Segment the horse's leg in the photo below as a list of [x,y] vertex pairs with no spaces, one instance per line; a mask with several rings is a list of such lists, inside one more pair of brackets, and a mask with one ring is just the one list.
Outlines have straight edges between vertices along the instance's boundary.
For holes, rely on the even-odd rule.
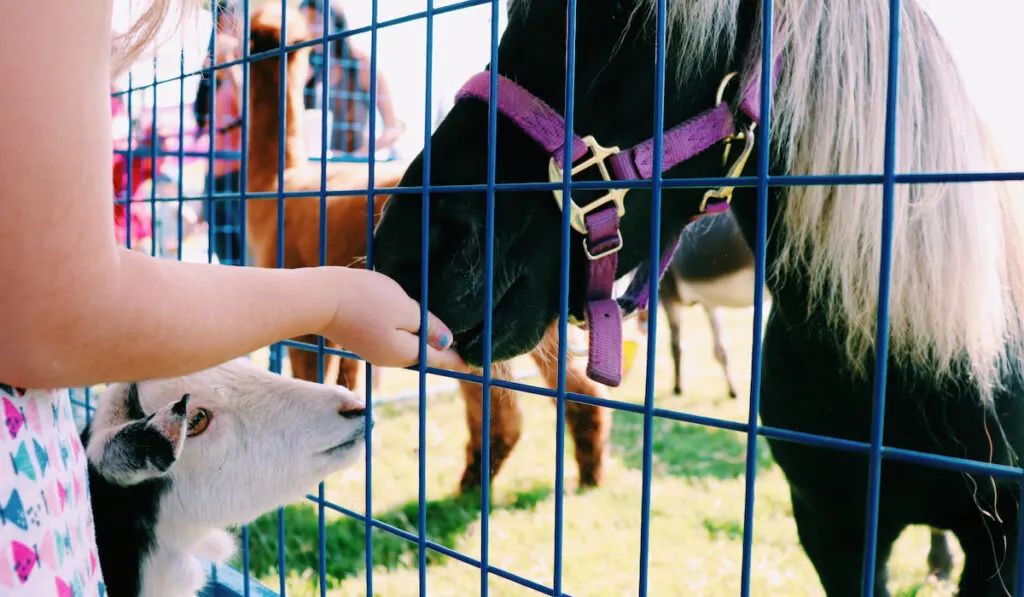
[[714,347],[714,354],[717,361],[722,367],[727,384],[730,398],[737,398],[737,393],[729,371],[727,354],[722,340],[723,332],[723,328],[720,318],[721,312],[719,307],[712,307],[702,303],[702,306],[707,316],[712,330]]
[[[288,356],[292,377],[314,382],[319,382],[318,354],[315,349],[311,350],[297,347],[288,347]],[[324,373],[323,379],[326,384],[338,377],[338,356],[324,354]],[[294,337],[295,341],[316,345],[318,336],[312,335]],[[331,346],[328,342],[325,346]]]
[[935,528],[930,528],[930,549],[927,557],[927,561],[929,568],[929,573],[933,575],[938,579],[945,580],[949,579],[952,572],[953,558],[949,547],[947,535],[944,530]]
[[[522,417],[514,391],[492,385],[491,392],[490,481],[494,479],[521,436]],[[460,490],[464,491],[481,486],[482,478],[483,410],[483,395],[481,383],[460,380],[461,391],[465,402],[467,424],[470,437],[467,446],[467,461],[460,483]],[[492,379],[510,380],[512,376],[511,369],[507,363],[495,363],[492,368]]]
[[[611,412],[605,408],[566,400],[566,419],[574,443],[580,487],[599,486],[603,475],[603,468],[611,427]],[[558,332],[556,323],[549,328],[540,345],[531,352],[531,356],[538,367],[548,386],[553,389],[557,388],[558,378]],[[567,392],[598,397],[606,397],[606,390],[587,376],[583,363],[578,358],[567,358],[565,387]]]
[[[865,538],[862,525],[851,524],[845,508],[829,503],[817,503],[812,506],[802,498],[792,495],[792,505],[800,542],[816,571],[828,597],[861,596],[862,564]],[[878,525],[874,597],[891,597],[886,586],[888,581],[887,566],[892,546],[903,528],[888,524],[880,520]],[[831,511],[823,511],[815,506],[829,508]],[[966,596],[973,593],[960,593]]]
[[[345,358],[339,358],[340,362],[338,368],[337,383],[351,390],[360,395],[365,395],[365,378],[364,371],[365,365],[363,361],[355,359]],[[376,369],[373,374],[375,376],[379,374]]]
[[663,304],[670,331],[670,348],[673,361],[674,379],[673,393],[676,395],[682,395],[682,356],[681,333],[682,319],[681,304],[677,302],[667,302],[666,300]]
[[[680,289],[679,278],[673,269],[669,268],[665,273],[659,287],[659,302],[665,312],[670,331],[670,348],[673,361],[674,380],[673,393],[677,395],[682,395],[682,351],[681,338],[682,316],[681,308],[684,302]],[[650,339],[650,332],[648,328],[648,336]]]

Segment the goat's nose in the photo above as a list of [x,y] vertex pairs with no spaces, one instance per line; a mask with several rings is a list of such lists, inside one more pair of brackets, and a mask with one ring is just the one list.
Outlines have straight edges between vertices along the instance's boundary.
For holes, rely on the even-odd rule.
[[343,418],[350,419],[361,418],[365,416],[366,407],[364,402],[357,400],[345,400],[339,408],[338,412]]

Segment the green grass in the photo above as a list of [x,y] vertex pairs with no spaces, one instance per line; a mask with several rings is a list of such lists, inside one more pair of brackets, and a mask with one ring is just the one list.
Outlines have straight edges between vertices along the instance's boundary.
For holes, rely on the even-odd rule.
[[[740,433],[663,420],[654,420],[649,579],[649,595],[732,596],[739,593],[742,548],[746,436]],[[618,411],[614,417],[611,456],[602,488],[578,491],[571,441],[566,441],[566,490],[564,498],[563,590],[579,597],[636,595],[639,570],[643,440],[643,416]],[[525,395],[519,398],[524,414],[524,435],[494,484],[490,521],[490,564],[551,587],[554,556],[555,409],[547,398]],[[752,311],[737,311],[726,316],[731,367],[741,397],[728,399],[721,371],[711,355],[709,327],[699,309],[685,311],[684,396],[672,396],[671,364],[664,333],[660,333],[655,392],[657,406],[739,421],[747,418]],[[480,558],[480,494],[456,495],[468,436],[459,395],[447,392],[428,401],[426,446],[427,538],[474,558]],[[798,542],[787,485],[763,441],[759,441],[751,581],[752,595],[783,596],[824,595],[816,575]],[[418,462],[418,405],[415,401],[378,408],[373,445],[373,517],[412,534],[417,532]],[[366,595],[364,524],[327,510],[326,527],[328,595],[333,597]],[[315,505],[306,501],[285,509],[288,596],[318,596],[318,515]],[[418,595],[417,544],[375,528],[373,535],[373,594],[384,597]],[[953,587],[927,580],[928,529],[913,526],[898,540],[890,567],[890,590],[899,597],[951,595]],[[479,594],[480,573],[475,567],[429,551],[427,581],[430,596],[464,597]],[[269,514],[250,526],[251,572],[270,587],[278,587],[277,515]],[[362,463],[326,479],[327,499],[358,512],[364,512],[365,470]],[[622,387],[611,392],[616,399],[643,402],[645,362],[641,354]],[[492,575],[488,583],[493,597],[536,596],[533,591]],[[387,371],[386,387],[415,387],[415,373]],[[955,578],[962,567],[962,554],[954,542]]]

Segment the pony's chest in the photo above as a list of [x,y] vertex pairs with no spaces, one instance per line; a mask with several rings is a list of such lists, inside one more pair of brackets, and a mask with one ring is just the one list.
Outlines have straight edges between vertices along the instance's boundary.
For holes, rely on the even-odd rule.
[[[845,364],[836,345],[806,325],[791,325],[782,316],[769,321],[764,340],[760,413],[763,424],[782,429],[865,443],[871,442],[873,407],[872,371],[860,379],[843,372]],[[1010,446],[1024,446],[1024,405],[1012,397],[1024,394],[1024,389],[1016,386],[997,398],[998,416],[985,412],[976,393],[955,384],[939,384],[890,360],[887,373],[883,445],[928,453],[998,462],[1009,458],[1005,451],[993,445],[992,438],[1005,434]]]

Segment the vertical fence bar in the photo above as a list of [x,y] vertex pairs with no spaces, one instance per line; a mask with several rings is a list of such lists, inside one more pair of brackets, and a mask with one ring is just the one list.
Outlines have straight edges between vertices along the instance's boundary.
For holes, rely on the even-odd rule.
[[[234,214],[237,222],[245,222],[246,218],[249,133],[250,116],[249,111],[250,67],[250,0],[242,0],[243,11],[241,60],[242,80],[240,115],[242,120],[240,146],[239,182],[237,190],[238,195],[236,200],[229,191],[227,201],[237,201],[238,212],[227,211]],[[249,526],[242,526],[242,539],[243,595],[249,597],[251,590],[249,534]],[[245,226],[243,224],[240,236],[238,266],[243,267],[247,265],[246,252],[247,243]],[[235,225],[235,222],[225,222],[229,227]],[[216,125],[212,124],[211,136]]]
[[892,236],[894,209],[896,146],[896,112],[898,97],[901,1],[890,0],[888,64],[883,182],[882,245],[881,250],[876,328],[876,356],[873,387],[873,407],[867,500],[866,533],[863,562],[862,593],[865,597],[874,596],[875,584],[875,563],[877,551],[877,532],[879,509],[886,384],[889,347],[889,307],[892,255]]
[[425,597],[427,593],[426,496],[426,431],[427,390],[426,381],[428,312],[429,280],[428,271],[430,238],[430,178],[431,167],[433,48],[434,0],[426,0],[426,64],[424,126],[423,170],[421,204],[420,253],[421,257],[420,282],[420,301],[421,307],[419,344],[418,387],[418,494],[417,549],[420,597]]
[[[278,224],[276,232],[277,261],[276,268],[283,268],[283,249],[285,238],[284,172],[286,167],[285,141],[287,134],[287,107],[286,103],[287,77],[287,53],[285,48],[287,37],[287,0],[281,0],[282,10],[281,43],[279,47],[279,79],[281,83],[278,89],[279,93],[278,102],[278,149],[276,215]],[[271,370],[279,373],[282,367],[283,349],[281,343],[274,343],[270,349],[270,360],[269,365]],[[283,552],[279,557],[279,562],[284,562]],[[281,584],[282,590],[285,584],[282,580]],[[305,121],[300,124],[305,128]]]
[[[480,597],[487,597],[489,593],[489,541],[491,406],[491,378],[493,287],[494,218],[497,130],[497,101],[489,101],[488,106],[488,135],[485,218],[484,317],[482,335],[483,364],[482,379],[482,419],[483,423],[481,457],[481,558]],[[491,9],[489,97],[498,98],[498,40],[499,0],[491,0]]]
[[650,285],[648,311],[648,337],[643,421],[642,498],[639,585],[639,597],[646,597],[649,588],[650,524],[652,470],[653,464],[653,416],[657,343],[656,338],[658,314],[661,203],[664,133],[664,103],[666,68],[667,0],[657,0],[656,13],[656,34],[654,123],[649,261],[648,265]]
[[770,163],[770,117],[775,65],[773,43],[774,24],[773,20],[774,0],[769,0],[762,5],[760,95],[760,126],[757,160],[758,169],[756,242],[754,247],[755,259],[753,338],[747,432],[742,559],[740,592],[742,597],[749,597],[752,565],[752,550],[756,489],[757,459],[762,357],[762,338],[764,311],[764,298],[768,201],[768,179]]
[[[283,268],[285,263],[285,139],[288,133],[288,108],[287,104],[288,74],[288,53],[285,46],[288,38],[288,19],[287,0],[281,0],[281,43],[278,48],[278,64],[281,84],[278,89],[278,195],[275,199],[278,212],[278,230],[276,234],[278,238],[278,251],[276,267]],[[286,597],[288,590],[288,576],[287,572],[288,560],[285,545],[286,530],[285,523],[285,508],[278,508],[278,592],[282,597]],[[283,366],[282,347],[280,341],[270,345],[269,370],[280,375]],[[306,126],[303,121],[300,126]]]
[[[125,188],[123,192],[126,248],[132,249],[131,234],[131,190],[134,177],[134,153],[135,121],[133,113],[133,99],[135,94],[133,73],[134,67],[128,73],[127,109],[128,113],[127,149],[125,167],[126,178],[125,183]],[[131,11],[129,7],[129,22],[131,18]]]
[[556,393],[555,502],[553,582],[553,595],[557,597],[562,594],[564,513],[565,437],[566,381],[567,351],[570,246],[569,241],[571,237],[570,220],[572,200],[572,179],[574,136],[574,103],[575,85],[577,0],[569,0],[567,5],[566,26],[566,45],[564,113],[565,124],[563,153],[562,194],[568,199],[561,210],[560,283],[558,334],[558,371]]
[[[366,242],[366,269],[373,270],[373,242],[375,202],[376,128],[376,117],[378,62],[378,0],[371,0],[371,17],[370,82],[368,116],[369,135],[368,144],[368,173]],[[373,558],[372,513],[373,509],[372,496],[372,410],[372,382],[373,366],[367,361],[365,367],[366,406],[364,427],[366,440],[365,491],[365,514],[366,518],[365,533],[366,590],[368,596],[373,595]],[[422,453],[419,458],[425,458]]]
[[[278,141],[276,216],[278,224],[276,232],[277,242],[276,268],[283,268],[283,250],[285,235],[285,209],[284,196],[285,146],[287,119],[286,90],[288,89],[286,39],[287,41],[287,0],[281,0],[282,7],[281,42],[278,47],[279,77],[281,83],[278,87]],[[287,587],[287,573],[285,508],[277,509],[278,575],[279,593],[280,597],[286,597]],[[282,369],[282,344],[276,343],[271,345],[268,365],[271,371],[280,374]],[[305,121],[300,125],[305,127]]]
[[[326,215],[327,197],[326,193],[327,167],[327,154],[331,139],[327,124],[328,102],[330,87],[330,70],[331,58],[328,37],[333,24],[333,9],[327,0],[320,5],[322,20],[322,73],[321,84],[323,88],[321,95],[321,132],[319,210],[320,217],[318,235],[318,262],[322,267],[326,262]],[[317,513],[318,517],[318,569],[319,593],[322,597],[326,597],[326,539],[325,484],[322,480],[318,485]],[[323,336],[317,336],[317,383],[324,383],[325,367],[325,342]],[[367,445],[366,459],[367,477],[369,479],[370,455],[370,446]],[[285,139],[280,139],[278,144],[283,144]],[[286,0],[282,0],[283,7]]]
[[[249,54],[250,48],[250,0],[242,0],[243,11],[242,34],[242,67],[241,114],[242,124],[240,134],[240,141],[241,149],[240,154],[238,196],[238,210],[236,214],[237,222],[246,222],[249,131],[250,117],[249,112],[250,68],[251,58]],[[241,229],[238,262],[239,267],[247,265],[247,237],[246,230],[243,224]],[[248,583],[248,568],[245,575]]]
[[155,257],[157,253],[157,233],[158,229],[156,193],[157,186],[156,181],[159,174],[157,161],[158,145],[160,138],[158,134],[158,105],[157,94],[159,76],[158,67],[158,59],[155,55],[152,62],[153,72],[153,100],[151,112],[150,149],[150,231],[151,241],[150,254]]
[[185,53],[184,44],[179,54],[179,119],[177,165],[177,201],[178,205],[177,251],[176,259],[181,262],[183,255],[184,232],[183,227],[184,189],[184,152],[185,137],[184,124],[184,111]]
[[214,207],[214,194],[216,139],[216,84],[218,63],[217,58],[217,32],[220,13],[220,7],[215,3],[211,3],[211,36],[209,48],[209,69],[206,75],[211,78],[207,87],[209,112],[207,116],[208,142],[208,164],[206,189],[204,193],[204,210],[207,227],[208,244],[207,253],[207,261],[212,263],[214,252],[214,237],[216,217]]

